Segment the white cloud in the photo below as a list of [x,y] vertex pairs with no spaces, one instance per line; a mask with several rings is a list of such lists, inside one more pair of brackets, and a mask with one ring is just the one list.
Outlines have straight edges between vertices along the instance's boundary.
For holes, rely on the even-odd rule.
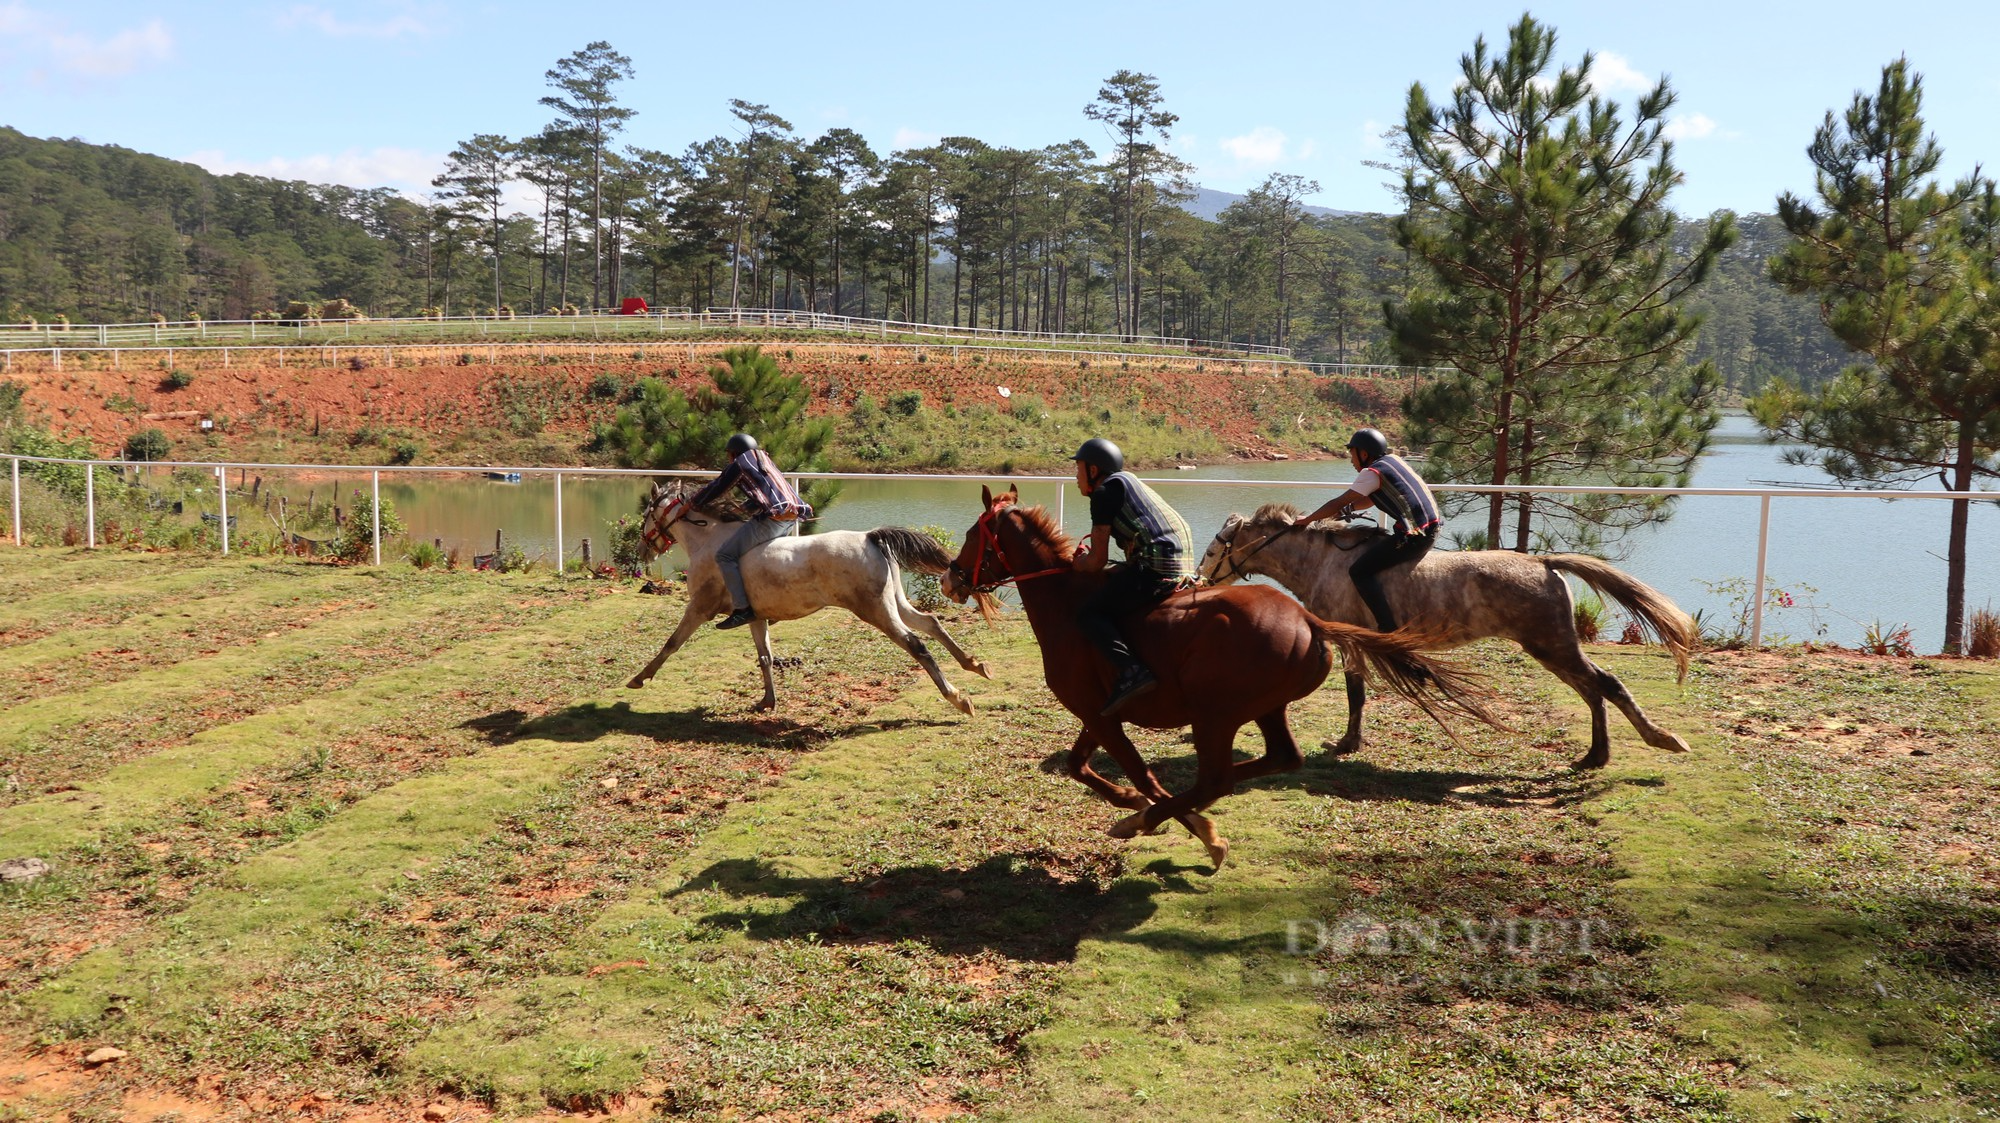
[[1624,92],[1637,93],[1650,92],[1657,84],[1657,79],[1640,72],[1623,56],[1607,51],[1596,54],[1591,73],[1591,84],[1598,91],[1612,94]]
[[935,145],[941,139],[938,135],[906,127],[898,127],[891,140],[891,151],[898,151]]
[[1716,134],[1719,127],[1717,122],[1703,114],[1696,113],[1684,115],[1676,115],[1668,120],[1662,130],[1665,137],[1670,140],[1677,141],[1701,139]]
[[1263,166],[1276,164],[1283,158],[1287,138],[1282,132],[1270,126],[1259,125],[1246,135],[1222,139],[1220,147],[1234,157],[1239,164]]
[[1310,159],[1317,152],[1318,144],[1316,140],[1309,139],[1301,143],[1295,157],[1300,160]]
[[297,157],[278,156],[260,160],[242,160],[215,149],[193,153],[185,159],[218,174],[242,173],[286,180],[302,180],[313,183],[336,183],[359,188],[390,187],[411,195],[430,192],[430,182],[445,166],[445,156],[411,149],[383,147],[365,151],[352,148],[337,154],[315,154]]
[[1388,128],[1381,122],[1372,118],[1363,121],[1360,127],[1361,137],[1360,147],[1363,153],[1374,154],[1386,151],[1388,146],[1383,135]]
[[171,58],[175,41],[164,23],[157,18],[137,26],[96,34],[73,31],[67,20],[17,3],[0,4],[0,60],[26,62],[26,71],[37,76],[52,72],[93,79],[115,78]]
[[371,21],[344,21],[331,10],[309,5],[298,5],[278,17],[279,26],[290,28],[304,28],[330,37],[391,39],[409,35],[427,35],[432,30],[419,19],[406,13]]

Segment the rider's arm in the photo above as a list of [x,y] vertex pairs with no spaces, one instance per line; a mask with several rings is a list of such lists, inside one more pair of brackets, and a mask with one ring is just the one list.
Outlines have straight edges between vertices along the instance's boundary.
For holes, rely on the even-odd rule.
[[1368,508],[1375,504],[1371,497],[1349,489],[1312,512],[1296,521],[1305,524],[1310,524],[1335,515]]
[[1098,525],[1093,527],[1085,548],[1079,550],[1072,556],[1072,567],[1074,571],[1082,573],[1094,573],[1103,570],[1108,556],[1109,541],[1111,528],[1107,525]]
[[712,481],[690,499],[690,505],[697,507],[706,507],[728,494],[730,488],[734,486],[742,474],[742,467],[733,459],[730,464]]

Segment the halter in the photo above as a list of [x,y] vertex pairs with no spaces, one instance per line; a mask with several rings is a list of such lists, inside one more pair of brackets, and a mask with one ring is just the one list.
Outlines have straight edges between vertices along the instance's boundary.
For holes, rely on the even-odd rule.
[[[676,539],[670,532],[671,527],[678,522],[690,518],[694,509],[685,497],[675,495],[656,505],[649,511],[641,532],[642,542],[656,556],[664,553],[676,543]],[[700,520],[691,520],[697,525],[708,525]]]
[[[956,581],[976,594],[989,594],[1004,585],[1072,571],[1069,566],[1058,566],[1027,574],[1015,574],[1010,571],[1004,556],[1000,551],[997,534],[994,525],[995,517],[1007,507],[994,507],[984,512],[975,525],[978,544],[969,576],[955,560],[947,567]],[[996,567],[1002,575],[998,579],[983,585],[978,580],[989,549],[993,555]]]
[[1240,523],[1230,537],[1220,539],[1224,548],[1222,564],[1229,566],[1233,574],[1218,573],[1210,583],[1218,583],[1227,578],[1252,576],[1242,565],[1273,541],[1297,528],[1300,524],[1295,522],[1264,536],[1245,553],[1240,561],[1234,555],[1234,537],[1248,522]]

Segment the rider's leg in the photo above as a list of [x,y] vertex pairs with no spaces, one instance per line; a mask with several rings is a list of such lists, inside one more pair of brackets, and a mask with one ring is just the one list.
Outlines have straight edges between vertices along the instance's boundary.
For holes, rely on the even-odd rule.
[[1350,567],[1350,575],[1359,595],[1375,617],[1379,631],[1389,632],[1397,630],[1398,622],[1378,579],[1379,574],[1392,566],[1415,563],[1428,553],[1434,542],[1432,534],[1394,535],[1365,545]]
[[797,522],[782,522],[760,517],[749,520],[716,551],[715,560],[730,598],[732,611],[717,627],[734,628],[750,622],[755,614],[745,590],[740,570],[741,559],[748,551],[773,539],[796,533]]
[[1112,665],[1116,673],[1109,701],[1101,713],[1107,717],[1132,699],[1153,689],[1157,684],[1157,678],[1132,651],[1117,625],[1118,618],[1131,611],[1149,607],[1158,602],[1167,590],[1157,576],[1137,566],[1125,565],[1111,571],[1103,587],[1080,607],[1077,618],[1080,628]]

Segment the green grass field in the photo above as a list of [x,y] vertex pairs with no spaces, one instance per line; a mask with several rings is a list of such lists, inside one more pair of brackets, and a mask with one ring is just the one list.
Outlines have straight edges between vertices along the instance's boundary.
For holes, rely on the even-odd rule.
[[[144,553],[0,549],[0,858],[44,857],[56,872],[0,891],[0,1119],[407,1118],[436,1103],[449,1119],[594,1110],[636,1119],[1975,1119],[2000,1110],[2000,667],[1803,653],[1705,656],[1682,687],[1656,649],[1592,649],[1693,752],[1669,757],[1616,724],[1609,770],[1571,773],[1588,721],[1573,696],[1510,649],[1467,650],[1503,695],[1512,731],[1464,730],[1462,747],[1398,702],[1375,704],[1364,754],[1258,784],[1216,808],[1235,851],[1218,874],[1184,833],[1116,843],[1102,832],[1117,816],[1055,768],[1075,728],[1042,687],[1034,642],[1016,614],[995,629],[956,617],[954,633],[996,667],[992,683],[955,672],[981,711],[962,719],[890,643],[842,615],[778,627],[786,670],[775,716],[749,711],[760,690],[748,638],[706,630],[642,692],[621,685],[665,637],[680,603],[604,582]],[[1293,709],[1309,748],[1340,728],[1337,688]],[[1174,735],[1143,737],[1171,787],[1191,777],[1191,750]],[[129,1055],[92,1069],[82,1057],[106,1045]]]

